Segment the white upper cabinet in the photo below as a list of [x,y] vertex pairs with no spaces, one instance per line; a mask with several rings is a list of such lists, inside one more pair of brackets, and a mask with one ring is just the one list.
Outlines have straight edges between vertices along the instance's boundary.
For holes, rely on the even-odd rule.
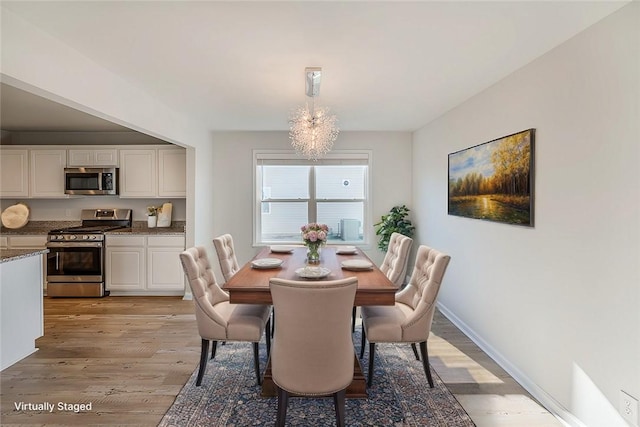
[[119,172],[120,188],[120,198],[186,197],[186,150],[179,148],[151,148],[149,149],[120,149],[120,168]]
[[157,197],[157,150],[153,149],[124,150],[120,150],[120,167],[119,176],[120,198],[135,197]]
[[0,153],[0,197],[5,198],[21,198],[29,196],[29,159],[28,150],[24,149],[3,149]]
[[64,169],[66,165],[66,150],[62,149],[52,149],[50,150],[31,150],[30,180],[29,184],[30,190],[30,197],[35,198],[67,198],[64,192]]
[[118,149],[68,149],[68,166],[72,167],[93,166],[118,166]]
[[186,197],[186,150],[180,149],[158,149],[158,197]]

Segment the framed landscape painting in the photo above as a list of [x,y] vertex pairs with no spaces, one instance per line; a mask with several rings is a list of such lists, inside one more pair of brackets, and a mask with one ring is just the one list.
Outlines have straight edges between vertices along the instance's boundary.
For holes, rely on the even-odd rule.
[[535,129],[530,129],[503,137],[453,153],[448,155],[448,214],[458,216],[526,226],[534,226],[534,149]]

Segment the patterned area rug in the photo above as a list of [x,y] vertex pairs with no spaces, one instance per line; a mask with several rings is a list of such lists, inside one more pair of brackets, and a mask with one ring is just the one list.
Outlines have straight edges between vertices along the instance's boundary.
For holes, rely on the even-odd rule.
[[[436,373],[432,370],[435,387],[430,389],[420,361],[416,360],[409,345],[379,344],[376,349],[376,362],[373,386],[368,389],[369,397],[365,399],[346,399],[346,422],[347,426],[427,426],[466,427],[475,425],[467,414]],[[219,345],[215,360],[210,360],[201,387],[195,387],[197,368],[176,398],[175,402],[160,422],[159,427],[212,426],[228,426],[239,427],[273,425],[276,418],[277,398],[260,398],[260,387],[256,384],[251,343],[229,343]],[[287,426],[335,426],[335,415],[332,398],[290,398],[287,414]],[[260,348],[262,371],[266,364],[266,349],[263,338]],[[358,331],[353,337],[359,351],[360,336]],[[362,362],[366,376],[368,350]]]

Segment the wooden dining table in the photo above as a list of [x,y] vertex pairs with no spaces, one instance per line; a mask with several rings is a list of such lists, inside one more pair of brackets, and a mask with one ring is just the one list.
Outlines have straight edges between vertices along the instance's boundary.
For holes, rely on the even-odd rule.
[[[386,276],[364,253],[360,248],[356,248],[353,254],[344,254],[336,253],[338,246],[328,246],[321,248],[320,263],[313,266],[323,267],[331,271],[328,275],[320,279],[303,279],[295,271],[306,266],[306,247],[300,246],[294,246],[290,252],[273,252],[269,246],[260,250],[252,260],[247,262],[222,288],[229,293],[230,303],[257,304],[273,304],[269,288],[269,280],[274,277],[292,280],[307,280],[311,282],[321,280],[336,280],[351,277],[358,277],[358,285],[355,297],[354,306],[378,305],[394,305],[397,288]],[[346,396],[350,398],[367,398],[366,381],[359,360],[354,352],[354,378],[351,384],[347,389]],[[269,360],[263,376],[262,397],[273,397],[278,393],[271,376],[271,369]],[[371,269],[354,271],[342,268],[342,262],[349,260],[359,260],[371,262]],[[276,258],[284,261],[278,268],[254,268],[251,262],[266,258]]]
[[[306,266],[306,247],[300,246],[294,246],[291,253],[272,252],[270,247],[262,248],[251,261],[247,262],[222,288],[229,293],[231,303],[258,304],[272,304],[269,288],[269,280],[274,277],[292,280],[307,280],[314,281],[319,279],[305,279],[298,276],[296,270]],[[331,273],[320,280],[336,280],[351,277],[358,277],[358,285],[354,305],[358,306],[375,305],[393,305],[395,301],[396,286],[386,276],[364,253],[360,248],[356,248],[354,254],[342,254],[336,253],[337,246],[326,246],[321,249],[320,264],[314,265],[329,269]],[[264,258],[275,258],[283,260],[282,266],[276,268],[262,269],[252,267],[252,261]],[[370,270],[353,271],[342,268],[342,262],[348,260],[362,260],[371,262],[372,266]]]

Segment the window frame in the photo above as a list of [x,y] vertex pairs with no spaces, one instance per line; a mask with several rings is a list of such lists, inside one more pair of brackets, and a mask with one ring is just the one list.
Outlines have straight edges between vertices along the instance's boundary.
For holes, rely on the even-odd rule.
[[[308,211],[309,221],[313,222],[317,216],[317,202],[363,202],[363,240],[353,241],[344,241],[343,243],[355,244],[366,248],[370,246],[370,230],[372,226],[371,209],[372,204],[370,188],[371,184],[372,150],[335,150],[329,153],[322,158],[315,161],[302,158],[293,151],[287,150],[255,150],[253,152],[253,207],[252,211],[253,233],[253,247],[267,246],[271,244],[302,244],[301,239],[289,241],[262,241],[261,221],[262,205],[262,183],[257,180],[261,177],[257,169],[262,165],[281,165],[310,166],[309,187]],[[319,201],[316,197],[315,172],[313,166],[321,165],[359,165],[366,166],[364,185],[364,199],[323,199]],[[286,199],[278,199],[277,202],[286,201]],[[337,244],[333,241],[328,244]],[[298,199],[290,201],[302,201]]]

